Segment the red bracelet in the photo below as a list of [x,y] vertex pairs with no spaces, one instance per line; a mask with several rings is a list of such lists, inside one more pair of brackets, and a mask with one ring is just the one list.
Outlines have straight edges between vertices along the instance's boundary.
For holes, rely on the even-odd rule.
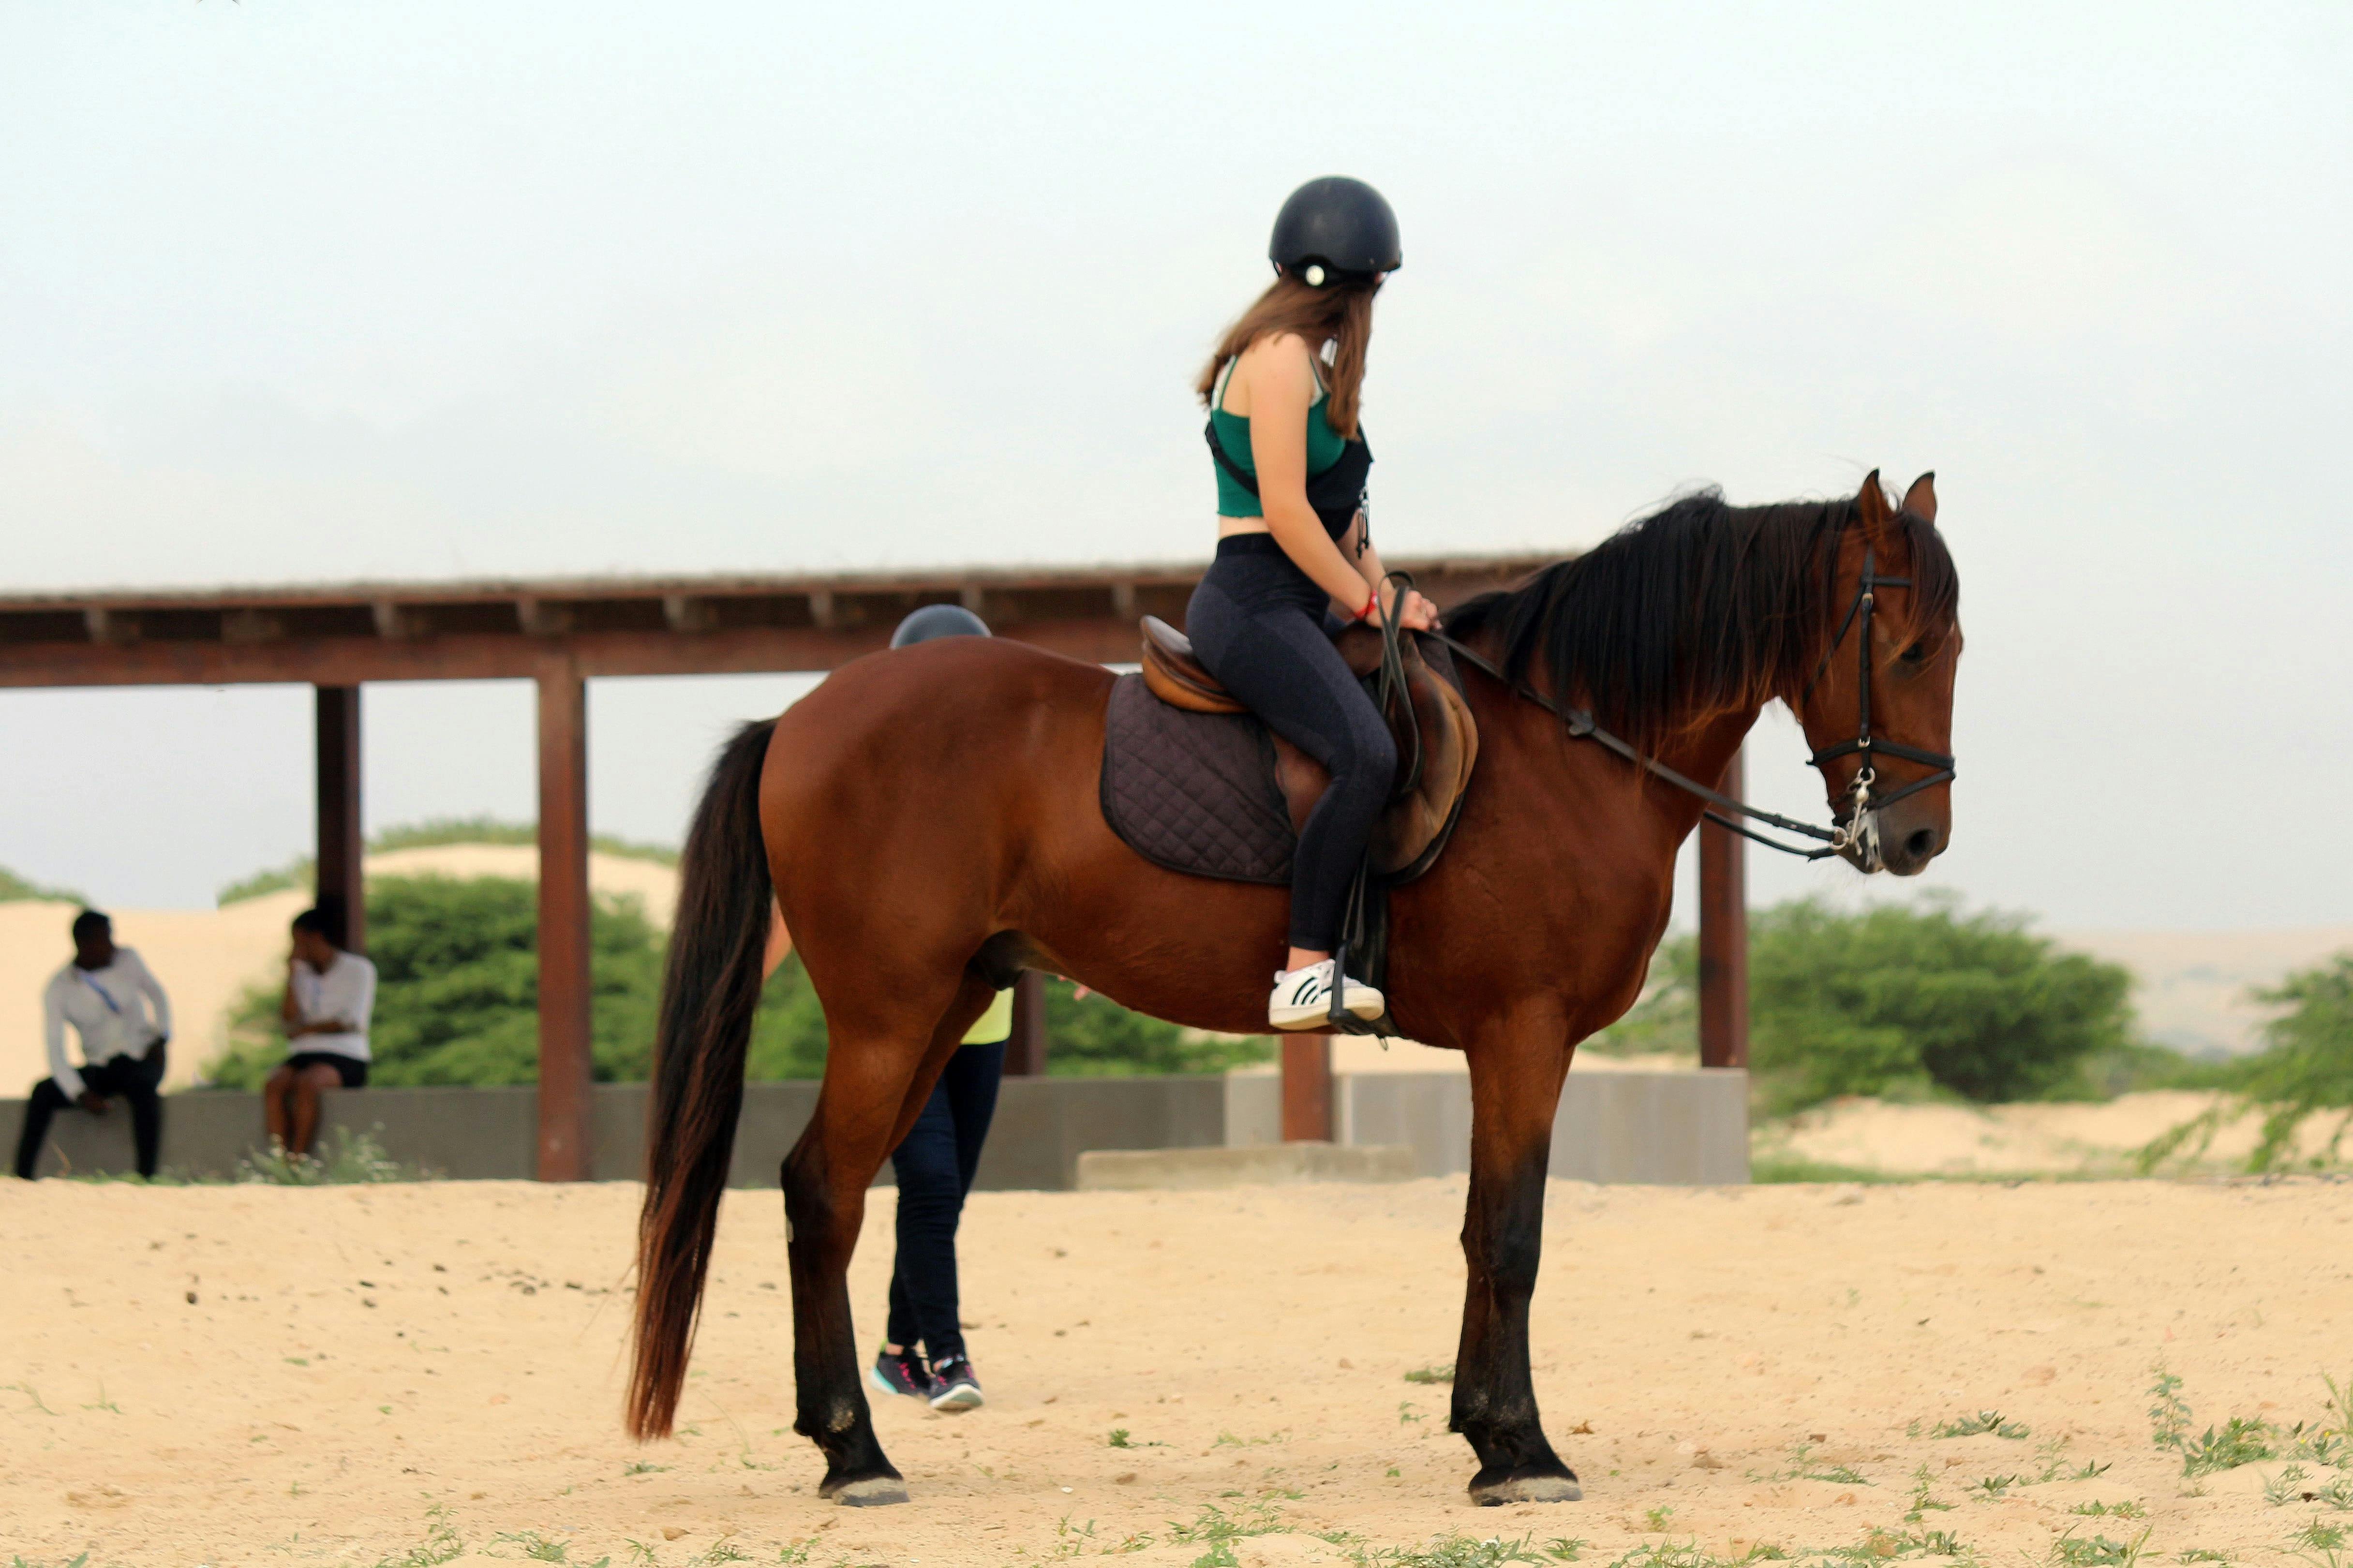
[[1369,593],[1365,605],[1357,612],[1356,619],[1359,621],[1368,620],[1377,608],[1377,589]]

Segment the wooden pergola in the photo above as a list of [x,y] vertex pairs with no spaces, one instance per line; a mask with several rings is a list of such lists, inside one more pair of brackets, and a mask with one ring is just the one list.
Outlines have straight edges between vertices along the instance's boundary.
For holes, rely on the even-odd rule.
[[[962,603],[999,635],[1098,663],[1134,662],[1143,613],[1177,622],[1202,568],[1185,565],[794,576],[406,583],[174,592],[106,592],[0,596],[0,687],[310,684],[316,693],[317,891],[345,909],[353,949],[364,949],[360,696],[367,681],[531,679],[537,690],[539,808],[539,1176],[554,1182],[586,1178],[589,1151],[589,910],[586,681],[599,677],[820,672],[881,647],[904,615],[923,604]],[[1702,830],[1702,1056],[1707,1065],[1746,1065],[1745,914],[1739,839],[1711,826]],[[1331,1136],[1329,1045],[1320,1037],[1284,1042],[1285,1137]],[[1535,557],[1470,557],[1400,562],[1440,606],[1515,580],[1542,563]],[[1046,1048],[1035,976],[1025,986],[1008,1070],[1042,1072]]]

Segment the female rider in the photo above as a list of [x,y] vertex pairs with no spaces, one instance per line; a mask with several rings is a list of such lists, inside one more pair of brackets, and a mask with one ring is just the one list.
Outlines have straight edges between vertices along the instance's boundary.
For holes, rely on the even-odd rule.
[[1277,279],[1226,332],[1198,380],[1219,491],[1216,559],[1188,604],[1186,628],[1201,662],[1265,723],[1327,767],[1331,782],[1302,829],[1294,855],[1288,953],[1269,1002],[1270,1024],[1280,1029],[1313,1028],[1329,1017],[1335,985],[1345,1011],[1369,1021],[1387,1011],[1379,991],[1333,972],[1347,891],[1392,784],[1397,755],[1385,721],[1332,644],[1332,632],[1351,620],[1430,630],[1437,620],[1430,602],[1409,591],[1399,604],[1369,539],[1364,492],[1371,458],[1357,419],[1375,292],[1401,261],[1396,217],[1383,196],[1362,181],[1329,176],[1299,188],[1279,212],[1269,253]]

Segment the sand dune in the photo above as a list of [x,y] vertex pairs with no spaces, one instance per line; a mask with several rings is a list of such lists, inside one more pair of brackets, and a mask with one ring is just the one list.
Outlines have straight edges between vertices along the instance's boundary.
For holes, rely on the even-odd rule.
[[[2135,1154],[2153,1140],[2225,1101],[2226,1097],[2204,1091],[2154,1091],[2126,1095],[2106,1103],[2030,1103],[1983,1107],[1890,1104],[1864,1097],[1837,1100],[1757,1132],[1755,1151],[1761,1157],[1783,1156],[1894,1175],[2122,1174],[2136,1171]],[[2258,1144],[2262,1116],[2242,1110],[2230,1117],[2206,1149],[2201,1163],[2215,1169],[2237,1169]],[[2335,1110],[2316,1116],[2301,1127],[2295,1151],[2300,1161],[2321,1156],[2348,1115]],[[2353,1136],[2347,1137],[2338,1161],[2353,1164]]]

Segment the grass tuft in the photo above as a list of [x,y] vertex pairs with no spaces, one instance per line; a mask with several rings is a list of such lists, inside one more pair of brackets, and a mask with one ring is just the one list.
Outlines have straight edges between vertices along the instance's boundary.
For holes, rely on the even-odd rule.
[[324,1152],[308,1155],[290,1154],[275,1142],[268,1152],[256,1151],[238,1163],[237,1180],[243,1183],[290,1186],[385,1184],[428,1179],[428,1173],[415,1165],[395,1161],[372,1133],[355,1133],[337,1126],[321,1144]]
[[465,1548],[462,1539],[448,1521],[445,1509],[438,1503],[428,1510],[428,1522],[425,1540],[404,1554],[381,1558],[375,1568],[435,1568],[463,1554]]

